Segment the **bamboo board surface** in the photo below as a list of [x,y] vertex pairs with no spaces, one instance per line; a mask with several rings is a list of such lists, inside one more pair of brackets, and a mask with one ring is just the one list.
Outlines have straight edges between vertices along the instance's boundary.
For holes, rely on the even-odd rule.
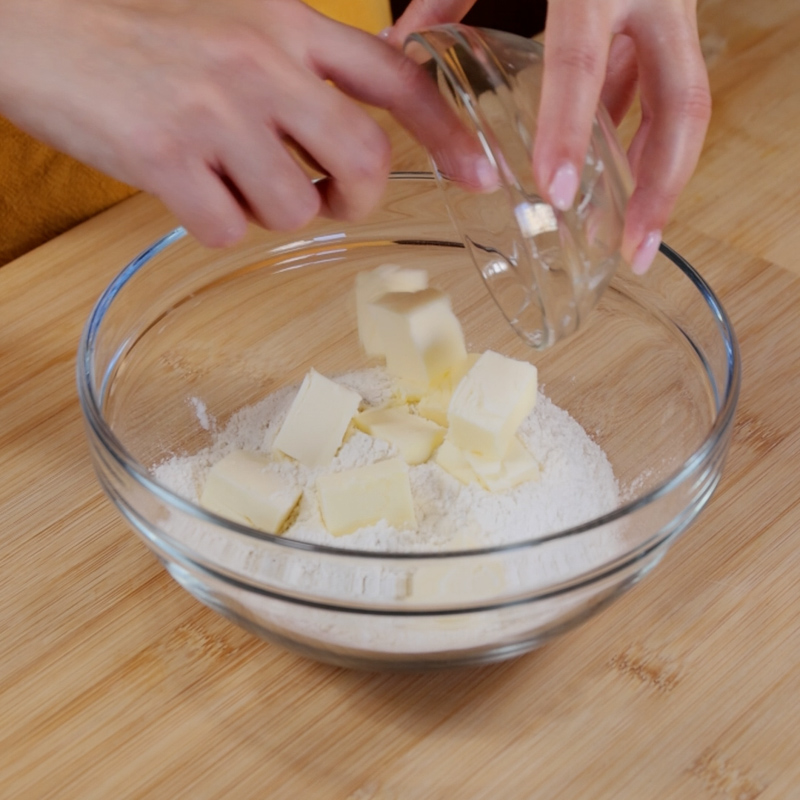
[[[156,201],[140,195],[0,270],[0,533],[3,545],[0,590],[0,798],[339,798],[353,800],[413,800],[417,798],[652,798],[746,800],[800,799],[800,550],[795,543],[800,520],[800,369],[800,279],[789,272],[800,249],[797,179],[800,175],[800,11],[794,2],[726,2],[700,6],[706,38],[717,111],[706,152],[666,238],[707,277],[729,311],[740,339],[745,370],[736,431],[721,485],[705,512],[647,579],[595,618],[531,655],[490,667],[424,675],[363,674],[316,664],[259,641],[202,606],[177,586],[122,522],[96,484],[85,444],[73,377],[77,337],[94,300],[120,266],[174,223]],[[404,149],[399,135],[398,167],[419,164],[419,153]]]

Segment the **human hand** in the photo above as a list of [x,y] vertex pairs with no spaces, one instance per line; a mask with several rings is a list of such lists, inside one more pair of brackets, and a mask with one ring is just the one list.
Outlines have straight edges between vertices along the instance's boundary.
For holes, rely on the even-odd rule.
[[[233,243],[244,234],[248,216],[269,229],[297,229],[320,212],[342,220],[362,217],[378,200],[389,172],[389,138],[357,100],[387,109],[462,182],[478,187],[492,181],[488,162],[419,68],[398,51],[376,37],[328,19],[295,0],[0,0],[0,112],[32,135],[116,178],[160,197],[190,232],[209,247]],[[329,177],[314,183],[291,151],[302,152]]]
[[[678,198],[696,166],[710,117],[711,105],[707,75],[701,54],[696,22],[696,0],[549,0],[545,40],[545,60],[541,102],[532,160],[534,178],[548,200],[559,209],[570,208],[574,199],[598,101],[603,101],[617,125],[625,115],[639,86],[642,117],[628,154],[636,186],[627,209],[621,254],[639,275],[648,269],[661,243],[661,233]],[[390,42],[400,47],[409,33],[432,25],[460,20],[475,0],[414,0],[387,36]]]

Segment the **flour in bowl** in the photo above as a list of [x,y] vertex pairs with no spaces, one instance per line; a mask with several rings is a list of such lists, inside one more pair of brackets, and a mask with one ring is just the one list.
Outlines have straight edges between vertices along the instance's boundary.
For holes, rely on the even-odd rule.
[[[526,482],[506,492],[493,493],[476,484],[464,485],[432,461],[408,468],[417,521],[415,529],[396,529],[383,522],[365,527],[349,535],[334,537],[324,528],[316,498],[315,485],[318,476],[372,463],[397,455],[393,445],[353,429],[330,464],[322,468],[311,469],[291,459],[276,459],[269,468],[303,486],[303,496],[285,536],[308,543],[351,549],[388,552],[426,552],[501,545],[533,539],[586,522],[614,510],[620,497],[611,465],[602,449],[590,438],[577,421],[539,392],[535,407],[518,428],[519,438],[541,467],[539,480]],[[193,455],[176,455],[156,466],[155,479],[189,501],[197,502],[209,468],[227,454],[238,449],[271,453],[273,440],[286,415],[297,387],[287,387],[234,414],[226,426],[215,433],[213,444]],[[388,401],[394,387],[384,368],[378,367],[337,376],[337,382],[358,392],[368,405],[379,406]]]
[[[516,434],[541,466],[539,479],[496,494],[475,485],[464,485],[431,461],[408,468],[418,525],[413,530],[395,529],[382,522],[336,538],[324,528],[316,500],[315,481],[322,473],[361,466],[396,455],[392,445],[355,430],[346,439],[330,465],[311,470],[289,459],[274,459],[271,468],[303,484],[302,499],[282,538],[240,535],[173,508],[161,522],[164,533],[191,554],[191,560],[244,582],[235,586],[225,581],[225,604],[234,603],[238,616],[281,638],[316,650],[379,654],[390,660],[410,654],[464,652],[504,642],[510,647],[581,613],[607,591],[602,583],[582,583],[585,576],[612,563],[626,550],[616,522],[565,537],[551,538],[547,535],[588,521],[613,510],[619,503],[618,485],[605,453],[572,417],[540,392],[533,410],[523,421]],[[212,445],[193,455],[174,455],[153,468],[156,479],[178,495],[197,503],[211,466],[236,449],[269,452],[297,388],[289,386],[234,414],[225,426],[215,427]],[[359,393],[367,405],[381,406],[392,395],[393,381],[381,367],[336,376],[337,381]],[[460,551],[511,544],[510,549],[439,559],[413,558],[413,554]],[[180,569],[174,575],[191,588],[199,584]],[[306,549],[301,542],[337,548],[336,552]],[[566,593],[551,591],[576,581],[582,582]],[[248,590],[245,585],[265,588],[266,592]]]

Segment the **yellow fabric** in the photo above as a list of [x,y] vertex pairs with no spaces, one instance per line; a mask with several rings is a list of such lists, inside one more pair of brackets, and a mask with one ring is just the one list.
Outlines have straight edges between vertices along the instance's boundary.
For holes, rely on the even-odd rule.
[[[133,194],[137,191],[35,140],[0,116],[0,266]],[[308,0],[308,4],[330,17],[376,34],[392,23],[389,0]]]
[[307,4],[324,14],[343,23],[357,27],[372,33],[378,33],[392,24],[392,20],[389,0],[306,0]]
[[33,139],[0,116],[0,266],[132,194],[135,190],[104,175]]

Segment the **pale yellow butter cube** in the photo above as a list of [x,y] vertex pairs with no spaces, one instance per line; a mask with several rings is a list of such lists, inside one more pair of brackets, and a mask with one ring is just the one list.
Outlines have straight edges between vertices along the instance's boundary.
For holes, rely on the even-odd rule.
[[234,451],[215,464],[209,472],[200,500],[201,506],[214,513],[266,532],[279,534],[302,494],[302,489],[286,478],[268,469],[269,458],[261,454],[244,451]]
[[519,425],[535,406],[537,387],[537,368],[529,363],[512,359],[491,351],[485,351],[460,381],[453,394],[448,411],[448,439],[456,446],[463,450],[472,452],[490,459],[499,460],[503,458]]
[[425,388],[436,385],[453,369],[467,359],[463,333],[459,321],[453,313],[448,296],[433,287],[415,292],[401,292],[385,294],[370,305],[385,351],[387,370],[395,377],[410,384]]
[[413,292],[428,288],[428,273],[422,269],[404,269],[394,264],[384,264],[373,270],[361,272],[356,275],[355,286],[358,331],[361,344],[367,354],[373,356],[383,356],[385,352],[380,338],[380,333],[376,326],[370,304],[385,294],[392,292]]
[[273,443],[275,449],[311,468],[325,466],[333,459],[342,443],[349,424],[355,414],[362,399],[358,393],[339,384],[311,369],[304,379],[291,405],[286,418]]
[[360,528],[385,520],[391,526],[399,528],[416,526],[416,521],[407,465],[402,459],[394,458],[332,474],[321,476],[317,479],[317,490],[321,515],[326,528],[334,537],[352,533]]
[[466,458],[464,452],[449,441],[445,440],[438,449],[434,457],[434,462],[451,475],[465,485],[479,483],[479,478]]
[[398,449],[402,458],[411,466],[426,462],[434,450],[444,441],[445,429],[437,424],[412,413],[405,406],[370,409],[356,416],[354,421],[356,426],[364,432],[388,442]]
[[459,382],[480,356],[475,353],[468,353],[466,359],[450,371],[438,385],[421,394],[417,400],[416,408],[419,415],[444,427],[448,426],[447,413],[452,395]]
[[467,353],[465,359],[454,366],[447,374],[439,386],[448,390],[452,393],[466,374],[481,357],[482,353]]
[[403,380],[394,380],[393,401],[400,405],[415,404],[420,401],[429,389],[429,387]]
[[451,391],[444,387],[437,387],[420,397],[416,404],[417,413],[422,417],[441,426],[446,428],[448,424],[447,415],[447,411],[451,397]]
[[464,457],[482,485],[488,490],[497,493],[511,489],[525,482],[539,479],[540,471],[538,463],[519,439],[515,436],[502,460],[490,460],[471,452],[464,452]]

